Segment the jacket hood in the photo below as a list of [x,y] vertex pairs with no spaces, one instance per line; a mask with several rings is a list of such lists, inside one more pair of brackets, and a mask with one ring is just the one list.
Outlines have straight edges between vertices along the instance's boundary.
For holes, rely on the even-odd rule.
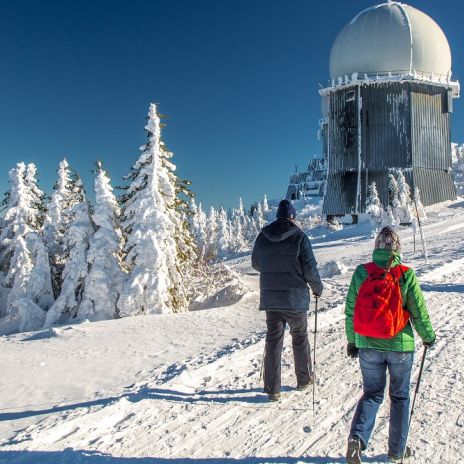
[[382,268],[386,268],[391,258],[393,257],[393,262],[392,260],[391,268],[401,264],[401,255],[394,251],[386,249],[375,249],[373,253],[373,262],[377,265]]
[[277,220],[268,225],[262,229],[262,232],[265,237],[272,242],[280,242],[285,240],[295,233],[300,230],[291,220],[287,219],[277,219]]

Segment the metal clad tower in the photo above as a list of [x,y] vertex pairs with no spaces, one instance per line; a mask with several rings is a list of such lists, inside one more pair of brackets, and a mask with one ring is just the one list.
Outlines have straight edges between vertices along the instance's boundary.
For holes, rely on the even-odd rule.
[[359,214],[364,211],[368,186],[375,180],[383,206],[388,204],[387,176],[392,169],[402,169],[411,187],[419,187],[424,205],[457,198],[451,172],[450,114],[453,110],[453,99],[459,97],[459,83],[451,79],[451,54],[448,42],[442,30],[429,16],[411,6],[390,1],[360,12],[340,31],[332,47],[330,58],[330,83],[321,90],[323,115],[320,121],[323,137],[324,154],[327,158],[329,170],[323,212],[327,215]]

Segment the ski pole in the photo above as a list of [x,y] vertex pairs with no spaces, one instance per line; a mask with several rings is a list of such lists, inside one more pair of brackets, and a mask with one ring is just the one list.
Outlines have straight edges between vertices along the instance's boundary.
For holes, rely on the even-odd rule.
[[318,303],[318,298],[316,295],[315,300],[315,327],[314,332],[313,353],[313,399],[312,397],[313,405],[313,413],[315,409],[315,400],[316,378],[316,355],[317,325]]
[[417,219],[419,228],[422,245],[424,254],[424,259],[426,266],[428,263],[428,254],[426,244],[424,237],[423,231],[419,215],[416,199],[414,198],[413,200],[414,202]]
[[417,381],[414,395],[410,413],[407,432],[406,439],[402,455],[401,462],[400,464],[403,464],[403,461],[405,456],[406,450],[406,446],[408,441],[412,418],[413,416],[416,399],[420,384],[423,370],[426,356],[426,354],[428,347],[424,344],[424,349],[422,357],[421,364]]

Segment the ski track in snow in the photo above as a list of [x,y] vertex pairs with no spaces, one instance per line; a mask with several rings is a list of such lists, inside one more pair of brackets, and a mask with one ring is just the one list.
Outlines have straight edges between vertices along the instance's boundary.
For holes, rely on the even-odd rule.
[[[312,411],[312,388],[302,393],[295,390],[290,335],[286,333],[282,364],[283,399],[278,403],[267,403],[260,376],[265,334],[262,325],[257,332],[215,347],[204,353],[142,372],[140,380],[126,388],[120,386],[102,393],[96,401],[82,402],[34,419],[21,430],[6,437],[0,443],[0,463],[93,463],[256,464],[343,463],[349,426],[361,391],[361,380],[358,362],[346,357],[343,308],[350,277],[355,266],[366,259],[372,250],[373,239],[335,238],[329,247],[315,245],[316,254],[320,265],[335,259],[349,267],[349,273],[324,280],[326,287],[318,318],[316,403]],[[416,269],[424,291],[437,337],[436,346],[428,353],[411,429],[410,444],[415,451],[414,464],[432,464],[437,463],[464,464],[464,380],[462,356],[464,349],[464,250],[462,246],[464,236],[463,203],[453,203],[449,208],[433,210],[424,229],[429,248],[429,265],[423,265],[418,237],[416,254],[412,252],[413,235],[408,229],[401,232],[404,261]],[[389,402],[388,395],[378,414],[374,432],[363,462],[386,462]],[[257,277],[250,267],[248,259],[240,258],[233,265],[246,274],[247,284],[256,290]],[[232,307],[229,312],[258,304],[254,293]],[[423,348],[418,341],[412,384],[414,389]],[[308,315],[312,328],[314,306]]]

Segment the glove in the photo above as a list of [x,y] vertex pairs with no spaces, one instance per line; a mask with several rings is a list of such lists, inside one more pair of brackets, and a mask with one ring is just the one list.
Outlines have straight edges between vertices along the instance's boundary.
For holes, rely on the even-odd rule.
[[319,294],[313,293],[314,298],[318,299],[319,298],[321,297],[321,294]]
[[357,358],[358,356],[358,349],[354,343],[348,343],[347,348],[347,355],[352,358]]
[[427,347],[428,348],[434,347],[432,346],[434,345],[436,340],[436,335],[432,340],[427,342],[423,341],[423,345]]

